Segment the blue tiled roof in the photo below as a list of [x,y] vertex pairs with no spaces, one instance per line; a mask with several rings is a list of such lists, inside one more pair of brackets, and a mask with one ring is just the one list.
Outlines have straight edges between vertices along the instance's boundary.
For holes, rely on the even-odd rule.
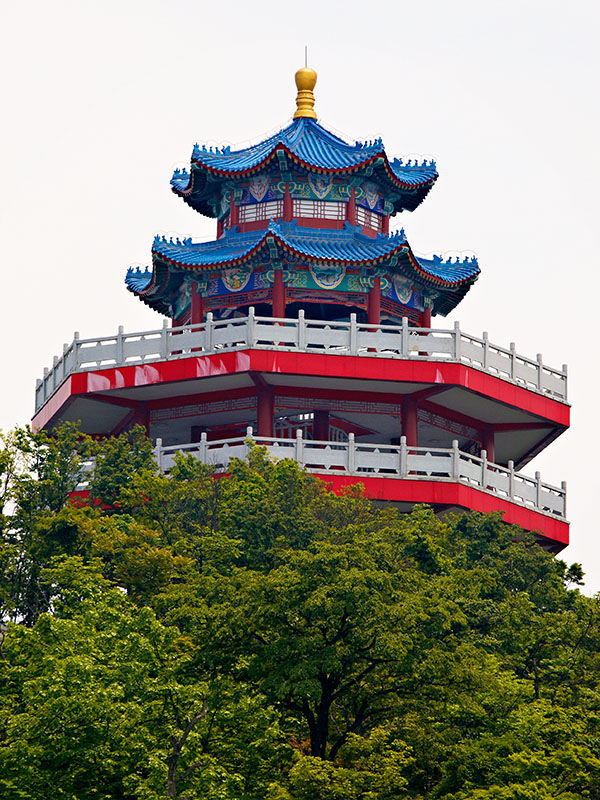
[[[318,169],[337,171],[351,169],[377,157],[385,157],[385,150],[381,139],[350,144],[324,128],[317,122],[309,118],[298,118],[287,127],[259,144],[240,150],[232,151],[229,146],[221,149],[194,146],[192,161],[203,165],[209,169],[224,173],[239,173],[251,171],[265,161],[280,144],[303,163]],[[434,161],[423,161],[421,165],[411,160],[405,164],[400,158],[389,163],[391,170],[401,182],[413,185],[438,177]]]
[[[474,278],[480,271],[475,258],[468,258],[462,261],[443,260],[441,256],[435,256],[431,259],[419,258],[412,253],[403,230],[390,235],[379,234],[374,238],[363,234],[360,227],[346,223],[343,230],[323,230],[298,226],[296,222],[277,222],[271,221],[267,230],[239,233],[235,227],[216,241],[195,243],[190,239],[177,240],[155,237],[153,248],[153,256],[166,259],[182,267],[199,268],[230,264],[245,259],[270,239],[310,259],[335,261],[358,265],[386,260],[397,252],[409,256],[415,268],[426,278],[447,284],[456,285]],[[139,280],[134,273],[133,280]]]
[[265,161],[278,145],[282,145],[303,162],[317,168],[337,170],[350,168],[361,164],[384,151],[381,139],[373,142],[349,144],[324,128],[315,121],[308,118],[299,118],[284,129],[260,143],[241,150],[233,151],[228,147],[220,149],[194,147],[192,160],[201,163],[210,169],[229,173],[249,171]]
[[390,235],[379,234],[374,238],[363,234],[360,227],[346,223],[343,230],[320,230],[298,226],[296,222],[279,222],[271,221],[267,229],[241,233],[234,227],[218,240],[206,242],[194,242],[190,239],[171,239],[156,236],[153,246],[153,271],[127,270],[126,286],[151,306],[164,313],[164,292],[181,279],[176,277],[180,271],[208,269],[260,258],[260,251],[267,251],[267,259],[276,258],[276,251],[291,251],[297,256],[322,262],[326,261],[367,268],[379,265],[410,276],[419,282],[439,290],[435,305],[436,313],[448,314],[463,297],[480,272],[476,258],[456,259],[443,259],[440,255],[429,259],[417,257],[412,251],[403,230]]
[[[264,168],[277,153],[284,160],[277,165],[285,170],[287,158],[308,169],[340,174],[364,168],[369,176],[375,168],[380,179],[401,194],[394,202],[395,210],[414,210],[424,198],[438,176],[434,160],[416,160],[388,159],[381,139],[365,142],[348,143],[309,118],[298,118],[287,127],[260,143],[244,149],[232,151],[230,147],[216,148],[195,145],[192,156],[192,171],[176,169],[170,183],[175,192],[182,195],[187,203],[203,214],[216,216],[209,199],[214,193],[216,177],[235,179]],[[212,175],[212,181],[207,185],[205,175]]]

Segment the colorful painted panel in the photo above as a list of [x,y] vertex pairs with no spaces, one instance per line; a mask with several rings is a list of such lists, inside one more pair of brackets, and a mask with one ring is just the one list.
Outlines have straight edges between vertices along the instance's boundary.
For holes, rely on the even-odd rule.
[[318,268],[313,265],[291,271],[286,275],[286,286],[297,288],[304,288],[312,290],[331,289],[346,292],[364,292],[368,291],[361,276],[356,274],[348,274],[344,266],[332,266],[325,268]]
[[356,187],[355,194],[357,204],[367,209],[381,214],[386,213],[385,201],[376,184],[369,182],[365,182]]
[[230,269],[224,270],[222,275],[217,278],[213,278],[208,281],[206,293],[207,297],[221,296],[240,293],[241,291],[247,292],[271,287],[264,272],[251,272],[238,268],[234,267]]
[[191,284],[188,282],[183,282],[180,287],[173,306],[173,316],[177,318],[183,317],[191,305]]
[[415,289],[410,280],[401,275],[393,275],[385,288],[382,288],[382,295],[387,298],[402,305],[422,311],[424,308],[424,300],[421,292]]

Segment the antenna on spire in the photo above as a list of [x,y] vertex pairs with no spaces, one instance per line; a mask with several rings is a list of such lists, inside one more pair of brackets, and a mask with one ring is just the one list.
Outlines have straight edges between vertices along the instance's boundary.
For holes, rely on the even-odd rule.
[[305,68],[307,68],[307,45],[305,45]]

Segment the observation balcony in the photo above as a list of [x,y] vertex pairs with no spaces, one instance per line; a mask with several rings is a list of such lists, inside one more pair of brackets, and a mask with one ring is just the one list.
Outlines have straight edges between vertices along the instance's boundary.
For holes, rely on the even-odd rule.
[[564,485],[558,488],[521,474],[519,469],[568,427],[567,370],[547,366],[539,355],[533,359],[490,342],[486,334],[479,337],[463,332],[458,324],[449,329],[409,327],[407,319],[400,325],[359,324],[353,314],[348,321],[317,321],[298,318],[259,317],[250,309],[248,316],[216,321],[210,316],[201,324],[132,333],[85,340],[76,337],[37,384],[34,427],[49,429],[63,421],[79,421],[82,431],[97,436],[117,435],[138,422],[157,443],[157,460],[167,472],[178,449],[224,468],[230,457],[246,454],[248,438],[265,445],[273,458],[289,457],[332,484],[335,492],[352,483],[364,483],[368,496],[409,508],[415,503],[428,503],[439,509],[503,510],[506,521],[539,532],[545,546],[557,552],[568,543]]
[[356,442],[354,434],[350,433],[346,442],[305,440],[300,429],[293,439],[255,436],[250,426],[243,437],[212,441],[203,433],[199,442],[173,446],[163,446],[160,438],[156,443],[155,456],[160,472],[169,473],[177,453],[189,454],[203,463],[214,466],[217,471],[226,471],[231,458],[245,458],[253,445],[264,446],[272,459],[291,458],[308,471],[330,484],[335,492],[352,483],[363,483],[367,496],[378,500],[395,502],[408,509],[416,502],[432,504],[437,510],[502,510],[505,521],[520,525],[526,529],[543,531],[540,541],[549,549],[558,552],[568,543],[568,524],[566,518],[566,486],[564,482],[558,487],[542,482],[538,471],[533,478],[515,470],[511,461],[507,468],[489,461],[484,450],[479,457],[460,451],[456,439],[450,448],[408,447],[405,437],[401,437],[399,446],[380,445]]
[[562,402],[567,402],[567,366],[557,369],[544,364],[540,354],[534,359],[518,354],[513,344],[508,348],[490,343],[485,331],[480,338],[462,331],[457,321],[452,329],[410,327],[405,318],[402,325],[378,325],[356,322],[356,314],[351,314],[349,321],[307,321],[301,310],[297,319],[257,317],[251,307],[247,317],[215,322],[209,312],[206,323],[169,328],[167,319],[162,329],[125,334],[121,326],[117,335],[91,339],[80,339],[77,332],[71,345],[64,345],[62,357],[55,357],[52,368],[45,370],[43,379],[39,379],[36,386],[35,409],[37,413],[72,374],[116,367],[129,367],[248,348],[307,353],[313,352],[421,362],[428,361],[463,364]]
[[[63,421],[79,421],[84,432],[101,436],[116,434],[134,421],[146,426],[149,435],[175,445],[200,438],[191,428],[210,430],[213,438],[240,433],[251,423],[261,435],[274,435],[273,420],[323,410],[335,415],[349,431],[374,443],[397,444],[402,433],[412,446],[447,446],[458,436],[461,448],[469,453],[486,449],[491,461],[521,467],[568,427],[567,370],[547,366],[539,355],[534,359],[490,342],[485,332],[480,338],[462,331],[458,323],[451,329],[417,328],[407,325],[358,324],[354,315],[347,321],[312,321],[299,314],[297,318],[257,317],[251,308],[247,317],[216,321],[210,316],[201,324],[132,333],[83,340],[77,336],[37,384],[33,426],[47,429]],[[260,410],[265,401],[272,407]]]

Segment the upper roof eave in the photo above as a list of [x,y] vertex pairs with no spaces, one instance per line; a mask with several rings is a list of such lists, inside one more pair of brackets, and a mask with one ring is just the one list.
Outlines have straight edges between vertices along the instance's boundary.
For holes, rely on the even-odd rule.
[[258,145],[234,152],[227,148],[215,152],[202,150],[196,145],[192,155],[190,172],[176,170],[171,181],[172,190],[199,212],[211,217],[216,215],[197,193],[202,194],[208,181],[201,187],[194,186],[198,176],[226,181],[246,178],[263,170],[280,154],[292,163],[307,170],[332,175],[349,175],[366,171],[369,178],[375,170],[379,178],[389,182],[390,187],[401,193],[401,198],[394,203],[395,211],[414,210],[422,201],[437,179],[438,175],[434,160],[403,164],[401,159],[389,160],[381,141],[351,145],[333,134],[313,120],[302,118]]

